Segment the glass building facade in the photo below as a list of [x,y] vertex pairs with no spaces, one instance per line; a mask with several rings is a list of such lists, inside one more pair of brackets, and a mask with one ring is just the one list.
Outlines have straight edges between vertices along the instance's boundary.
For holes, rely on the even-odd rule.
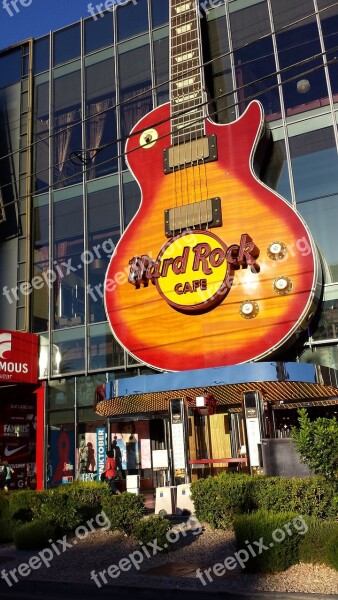
[[[93,410],[94,389],[106,380],[151,372],[127,353],[113,337],[106,318],[103,295],[104,276],[115,245],[139,206],[140,189],[127,168],[124,146],[132,126],[150,110],[169,100],[169,47],[168,0],[138,0],[94,18],[88,18],[36,40],[30,40],[0,54],[0,193],[0,285],[2,289],[0,326],[35,333],[40,336],[40,377],[46,387],[46,421],[50,438],[55,430],[69,430],[75,439],[104,423]],[[230,123],[240,116],[253,98],[261,101],[274,142],[272,157],[261,178],[294,206],[304,218],[321,253],[325,276],[324,296],[320,315],[309,327],[307,338],[280,358],[338,368],[338,250],[334,241],[338,219],[338,62],[338,7],[328,0],[219,0],[203,4],[203,54],[210,118],[219,123]]]

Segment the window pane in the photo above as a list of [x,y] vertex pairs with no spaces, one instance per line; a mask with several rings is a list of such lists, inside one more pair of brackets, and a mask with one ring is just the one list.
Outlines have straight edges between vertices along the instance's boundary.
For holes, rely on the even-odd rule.
[[131,2],[126,5],[117,8],[117,17],[118,39],[121,40],[130,37],[148,30],[148,17],[147,0],[137,0],[137,3]]
[[330,268],[333,280],[338,281],[338,253],[337,246],[331,242],[336,236],[336,225],[338,221],[338,161],[333,131],[332,127],[329,127],[289,138],[295,189],[298,209],[303,216],[310,228],[315,240],[323,254]]
[[236,80],[240,113],[244,111],[251,99],[256,98],[261,101],[267,115],[280,112],[280,106],[276,75],[275,74],[276,68],[272,40],[270,36],[259,40],[260,37],[265,36],[271,32],[267,4],[259,4],[231,14],[231,26],[233,42]]
[[54,372],[53,375],[64,374],[83,371],[85,370],[85,332],[83,327],[78,327],[71,330],[68,330],[53,332],[53,343],[57,349],[59,354],[59,368],[58,372]]
[[49,212],[48,195],[34,200],[33,209],[33,276],[32,283],[33,287],[32,302],[32,310],[33,316],[32,318],[33,332],[48,331],[48,299],[49,295],[47,282],[45,277],[49,267],[49,247],[48,243],[49,237]]
[[49,49],[50,45],[50,36],[45,37],[40,39],[34,42],[33,55],[33,73],[36,74],[40,73],[49,69],[49,59],[50,53]]
[[53,39],[54,45],[54,66],[58,65],[79,57],[81,51],[80,28],[80,24],[78,23],[72,26],[54,33]]
[[163,83],[162,87],[157,87],[156,91],[158,104],[162,104],[168,101],[169,97],[169,40],[167,35],[165,38],[159,39],[154,42],[154,54],[155,76],[156,86],[159,86]]
[[34,133],[34,162],[35,186],[34,184],[35,191],[47,191],[49,183],[49,82],[47,81],[35,86],[34,99],[34,111],[33,115]]
[[209,105],[209,113],[213,121],[221,123],[227,123],[235,119],[235,111],[233,89],[233,82],[231,74],[231,67],[229,51],[229,43],[225,16],[221,16],[216,19],[208,21],[208,37],[210,52],[210,57],[205,55],[205,62],[211,60],[210,64],[206,67],[206,78],[211,98],[215,100]]
[[152,14],[152,19],[153,27],[156,27],[166,23],[169,21],[169,5],[168,0],[152,0],[151,6]]
[[[277,34],[276,38],[283,85],[282,91],[287,115],[290,115],[312,109],[326,102],[328,95],[324,71],[317,25],[315,16],[311,16]],[[279,30],[283,26],[314,12],[312,0],[304,0],[299,3],[295,3],[291,0],[282,3],[272,0],[275,29]]]
[[131,130],[141,117],[148,113],[152,108],[151,82],[150,57],[149,45],[147,44],[135,49],[120,53],[119,60],[120,96],[121,133],[123,141],[127,138]]
[[54,202],[54,251],[53,262],[55,266],[54,273],[55,277],[53,293],[55,328],[76,326],[84,322],[84,288],[83,221],[83,200],[81,195],[64,200]]
[[[337,55],[338,8],[338,5],[332,8],[324,11],[320,14],[321,24],[323,34],[327,60],[331,83],[332,93],[337,95],[338,91],[338,64],[336,59]],[[333,3],[322,0],[319,4],[319,9],[320,9]],[[333,100],[337,103],[338,99],[336,96]]]
[[83,147],[82,140],[82,129],[81,120],[82,116],[81,105],[81,80],[80,69],[56,78],[54,82],[54,126],[55,130],[54,143],[54,180],[57,187],[63,187],[74,183],[82,179],[82,173],[83,165],[80,161],[74,160],[72,152],[81,152]]
[[17,82],[21,79],[21,48],[17,49],[2,55],[0,58],[0,88],[3,88]]
[[124,365],[124,352],[122,348],[115,339],[108,325],[109,324],[101,324],[90,327],[89,352],[90,353],[89,360],[89,369],[103,369],[122,366]]
[[113,44],[114,40],[113,29],[113,14],[110,12],[106,12],[103,17],[95,18],[97,19],[91,18],[87,19],[84,23],[85,45],[85,53],[87,54],[104,47]]
[[74,407],[75,401],[75,383],[73,378],[68,379],[64,379],[60,381],[49,381],[48,387],[49,409],[54,410],[69,409]]
[[107,319],[104,306],[104,302],[103,285],[109,262],[120,235],[119,186],[115,186],[88,193],[88,248],[93,258],[88,265],[88,300],[89,320],[91,323],[103,321]]
[[113,171],[117,171],[118,162],[117,157],[118,153],[117,138],[115,80],[115,76],[114,57],[100,62],[86,68],[86,114],[87,118],[86,125],[87,147],[87,163],[86,167],[87,179],[92,179]]
[[124,226],[126,227],[129,223],[135,214],[140,204],[140,190],[138,185],[135,181],[131,181],[128,174],[124,176],[123,193],[123,206]]

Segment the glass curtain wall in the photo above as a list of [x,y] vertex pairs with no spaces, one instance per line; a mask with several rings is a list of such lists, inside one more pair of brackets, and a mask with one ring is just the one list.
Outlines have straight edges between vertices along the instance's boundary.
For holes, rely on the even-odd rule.
[[[157,104],[168,101],[168,2],[164,0],[139,0],[136,7],[133,3],[115,9],[96,21],[89,19],[52,35],[52,60],[48,61],[49,36],[35,42],[34,68],[35,76],[34,109],[35,172],[34,229],[34,274],[43,274],[50,265],[57,269],[48,311],[48,287],[33,291],[33,329],[37,332],[51,332],[51,355],[55,345],[62,355],[61,372],[125,367],[125,353],[115,342],[109,332],[100,291],[110,254],[108,245],[115,245],[140,204],[140,193],[137,184],[127,169],[123,153],[126,139],[136,122]],[[338,7],[328,0],[305,0],[295,3],[291,0],[230,0],[207,10],[202,22],[205,44],[206,77],[210,101],[209,110],[220,123],[229,123],[243,112],[253,97],[261,101],[274,139],[273,156],[265,176],[266,183],[289,200],[305,219],[326,261],[327,284],[332,286],[329,301],[335,302],[338,262],[332,238],[337,208],[337,115],[336,110],[337,78],[335,57],[338,26]],[[311,331],[315,344],[321,343],[324,329],[320,325],[317,332]],[[68,352],[74,332],[80,350],[72,355]],[[53,218],[48,232],[48,215]],[[51,183],[55,189],[46,194]],[[91,289],[99,291],[92,296]]]

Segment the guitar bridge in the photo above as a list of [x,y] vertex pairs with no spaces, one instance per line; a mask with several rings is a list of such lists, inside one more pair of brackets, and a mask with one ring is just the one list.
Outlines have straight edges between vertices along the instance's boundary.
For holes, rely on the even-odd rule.
[[203,229],[222,226],[221,199],[218,197],[213,198],[169,209],[164,211],[165,227],[165,233],[166,237],[171,238],[178,233],[188,229]]
[[168,174],[174,171],[202,163],[205,163],[217,160],[217,142],[215,134],[210,136],[204,137],[178,144],[166,149],[163,151],[164,165],[164,173]]

